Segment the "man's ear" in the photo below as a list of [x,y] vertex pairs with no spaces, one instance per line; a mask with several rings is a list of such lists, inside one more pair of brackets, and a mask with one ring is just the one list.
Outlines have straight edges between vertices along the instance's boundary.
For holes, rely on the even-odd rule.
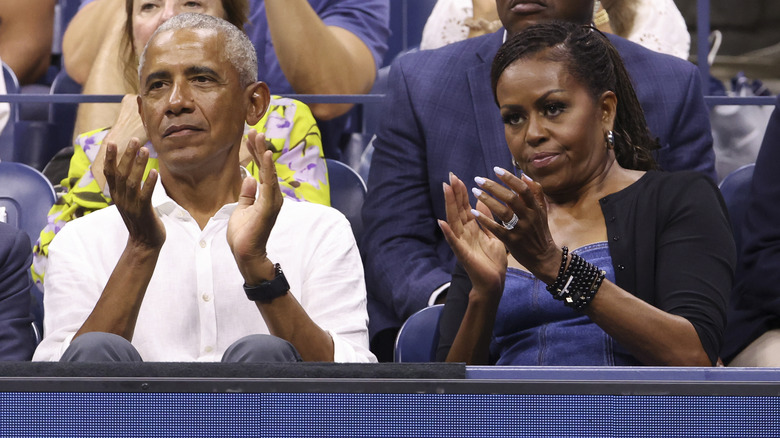
[[617,98],[614,92],[610,91],[605,91],[601,96],[599,100],[599,106],[601,113],[601,120],[605,127],[605,132],[613,129],[616,116],[617,106]]
[[270,92],[268,86],[263,82],[259,81],[250,85],[246,88],[246,92],[248,95],[248,99],[246,119],[246,123],[250,126],[256,125],[265,114],[270,104]]
[[143,108],[142,99],[140,95],[139,96],[138,94],[136,98],[138,107],[138,112],[145,130],[146,128],[146,121],[145,121]]

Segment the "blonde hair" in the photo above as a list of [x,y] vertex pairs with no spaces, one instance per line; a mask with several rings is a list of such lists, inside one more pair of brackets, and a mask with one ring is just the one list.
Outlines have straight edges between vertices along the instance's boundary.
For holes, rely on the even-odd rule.
[[[121,62],[123,70],[123,76],[128,89],[136,93],[138,92],[138,77],[137,73],[139,62],[139,57],[135,55],[137,51],[134,46],[133,23],[133,4],[134,0],[125,0],[125,6],[126,18],[120,46],[121,54]],[[222,6],[225,12],[225,19],[243,32],[244,31],[243,24],[248,21],[249,7],[249,0],[222,0]]]

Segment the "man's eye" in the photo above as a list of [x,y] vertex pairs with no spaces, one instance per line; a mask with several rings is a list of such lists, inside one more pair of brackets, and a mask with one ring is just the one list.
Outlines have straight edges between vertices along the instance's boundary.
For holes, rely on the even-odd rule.
[[153,90],[162,88],[163,84],[161,81],[157,81],[149,84],[148,88],[149,90]]

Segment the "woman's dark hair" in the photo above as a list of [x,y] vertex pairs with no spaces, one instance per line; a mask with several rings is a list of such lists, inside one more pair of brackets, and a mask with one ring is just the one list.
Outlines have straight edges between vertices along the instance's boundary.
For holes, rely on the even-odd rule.
[[[134,46],[133,31],[133,0],[125,0],[125,8],[126,16],[121,43],[121,48],[124,52],[124,56],[122,56],[123,74],[127,84],[132,90],[137,90],[137,75],[138,57]],[[249,0],[221,0],[222,6],[225,12],[224,19],[243,31],[244,22],[247,22],[249,11]]]
[[657,165],[650,151],[658,148],[658,141],[652,137],[647,126],[644,114],[632,85],[630,77],[616,49],[602,33],[592,27],[566,22],[553,22],[531,26],[508,39],[499,50],[494,59],[491,74],[492,90],[497,103],[496,91],[498,80],[507,67],[519,60],[524,59],[548,49],[547,57],[552,61],[563,63],[567,72],[589,89],[596,100],[606,91],[613,91],[617,98],[616,118],[614,123],[615,143],[615,155],[619,164],[626,169],[643,170],[656,169]]

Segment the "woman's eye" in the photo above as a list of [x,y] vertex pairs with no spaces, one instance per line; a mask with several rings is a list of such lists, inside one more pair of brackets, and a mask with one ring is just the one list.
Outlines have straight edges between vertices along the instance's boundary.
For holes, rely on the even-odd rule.
[[557,103],[553,103],[555,104],[549,104],[545,106],[545,114],[549,116],[556,116],[560,114],[564,111],[565,107],[563,104]]
[[504,116],[503,119],[504,124],[511,125],[513,126],[518,125],[524,121],[524,119],[520,114],[516,113],[511,113]]
[[144,3],[140,6],[140,10],[143,11],[147,11],[152,9],[156,6],[155,5],[154,3]]
[[185,3],[185,6],[191,8],[196,8],[201,6],[201,3],[199,2],[193,1],[189,1]]

